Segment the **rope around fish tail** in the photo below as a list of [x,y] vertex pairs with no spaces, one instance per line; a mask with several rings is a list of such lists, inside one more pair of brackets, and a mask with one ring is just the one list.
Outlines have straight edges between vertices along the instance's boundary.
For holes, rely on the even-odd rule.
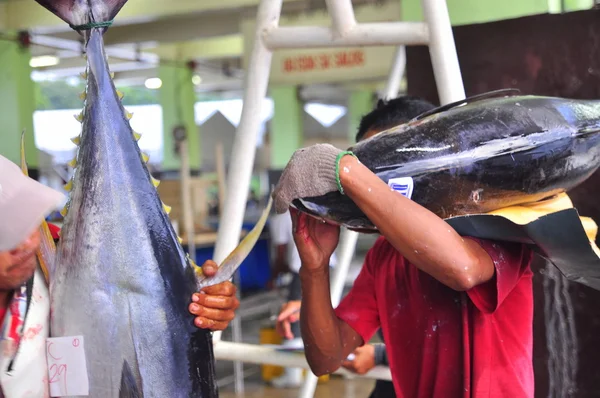
[[76,31],[80,32],[81,31],[90,30],[94,28],[100,28],[109,27],[113,24],[113,20],[109,20],[111,21],[97,22],[91,22],[84,24],[79,25],[75,25],[69,24],[69,27]]

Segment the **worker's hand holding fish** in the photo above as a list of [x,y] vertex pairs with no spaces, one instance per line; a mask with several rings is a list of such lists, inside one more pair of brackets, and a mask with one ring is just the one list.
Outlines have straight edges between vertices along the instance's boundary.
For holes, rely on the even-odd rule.
[[339,161],[344,155],[349,154],[329,144],[317,144],[297,150],[292,157],[282,174],[278,184],[275,189],[273,195],[276,212],[281,214],[287,211],[292,201],[299,198],[320,196],[330,192],[342,190],[339,180]]
[[[224,330],[235,315],[235,311],[239,306],[239,301],[236,296],[236,286],[229,281],[225,281],[217,284],[202,288],[199,293],[195,293],[192,297],[192,302],[189,307],[189,311],[196,316],[193,323],[200,328],[214,330]],[[217,273],[218,267],[216,263],[211,260],[207,260],[202,267],[203,274],[210,277]]]

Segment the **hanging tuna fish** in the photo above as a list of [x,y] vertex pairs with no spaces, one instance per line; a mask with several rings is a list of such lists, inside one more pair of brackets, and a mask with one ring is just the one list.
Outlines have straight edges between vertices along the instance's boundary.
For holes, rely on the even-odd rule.
[[[215,373],[211,331],[196,328],[188,308],[193,292],[217,281],[203,278],[201,271],[186,255],[169,219],[169,208],[162,203],[156,189],[159,183],[150,174],[146,166],[148,157],[140,151],[137,142],[140,137],[129,125],[131,115],[122,106],[120,93],[115,89],[104,50],[103,35],[126,0],[36,0],[43,6],[65,21],[83,36],[87,60],[84,110],[77,118],[82,124],[82,133],[72,141],[79,147],[72,165],[75,169],[74,176],[66,187],[71,193],[63,213],[65,219],[54,265],[50,271],[51,317],[51,337],[83,335],[85,342],[85,361],[89,383],[89,396],[94,398],[189,397],[206,398],[218,396]],[[250,251],[264,226],[270,203],[254,229],[224,263],[219,275],[229,277]]]
[[[576,210],[561,195],[585,181],[600,167],[600,101],[578,100],[536,96],[510,95],[516,90],[499,90],[463,100],[431,110],[409,122],[380,133],[349,148],[361,162],[391,187],[443,218],[461,234],[479,237],[531,243],[537,251],[558,266],[567,277],[600,290],[600,253],[592,242],[595,231],[588,237]],[[350,198],[336,191],[317,197],[295,199],[292,204],[301,211],[361,232],[377,232],[376,227]],[[514,211],[507,217],[489,214],[520,205],[529,205],[556,199],[560,209],[522,223]],[[592,220],[583,220],[586,225]]]

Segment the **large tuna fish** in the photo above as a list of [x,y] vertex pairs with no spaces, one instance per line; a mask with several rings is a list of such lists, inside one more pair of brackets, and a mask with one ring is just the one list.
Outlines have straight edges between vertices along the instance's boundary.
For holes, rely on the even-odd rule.
[[[494,96],[510,93],[514,90],[498,90],[431,110],[407,123],[380,133],[350,148],[360,161],[388,185],[441,217],[461,235],[504,241],[526,243],[556,266],[569,279],[600,290],[600,251],[594,243],[597,228],[593,220],[580,216],[565,193],[590,177],[600,167],[600,101],[580,100],[535,96]],[[322,196],[294,200],[292,204],[302,212],[361,232],[374,233],[378,230],[351,199],[335,191]]]
[[[127,0],[36,0],[83,35],[87,57],[85,105],[79,118],[82,123],[82,134],[74,140],[78,147],[73,178],[67,185],[70,195],[60,241],[50,279],[51,305],[51,337],[84,335],[90,398],[157,397],[180,398],[189,397],[206,398],[218,396],[215,374],[211,332],[193,326],[193,315],[188,312],[191,296],[201,286],[211,285],[212,281],[201,276],[201,271],[186,255],[168,217],[168,208],[161,202],[156,189],[158,183],[150,174],[146,166],[147,157],[141,153],[137,143],[139,135],[133,132],[128,121],[131,115],[125,111],[112,81],[103,47],[103,32]],[[228,278],[251,248],[264,224],[268,207],[255,230],[229,258],[230,264],[219,273]]]
[[[581,183],[600,167],[600,102],[535,96],[505,96],[498,98],[492,97],[511,90],[496,92],[488,93],[430,111],[407,123],[380,133],[350,148],[362,163],[389,185],[444,219],[462,215],[484,213],[514,205],[535,202],[569,190]],[[375,226],[349,198],[336,191],[322,196],[295,200],[293,204],[301,211],[357,230],[375,232]]]

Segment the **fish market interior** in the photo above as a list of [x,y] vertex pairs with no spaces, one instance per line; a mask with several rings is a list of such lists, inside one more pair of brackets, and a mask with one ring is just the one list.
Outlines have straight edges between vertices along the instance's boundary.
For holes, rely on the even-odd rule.
[[600,398],[600,368],[593,352],[600,344],[600,171],[600,2],[589,0],[169,0],[0,0],[0,293],[4,303],[0,311],[0,398],[99,397],[348,397],[487,397]]

